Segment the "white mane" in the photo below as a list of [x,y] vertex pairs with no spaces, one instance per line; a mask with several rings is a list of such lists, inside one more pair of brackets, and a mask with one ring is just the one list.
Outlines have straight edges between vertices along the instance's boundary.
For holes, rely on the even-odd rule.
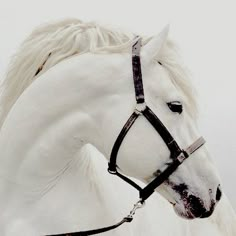
[[[34,30],[31,34],[23,43],[20,48],[11,61],[6,77],[2,82],[0,86],[0,127],[1,127],[8,113],[18,98],[23,92],[36,78],[61,61],[76,54],[78,55],[89,52],[95,53],[110,52],[121,52],[130,50],[134,37],[134,33],[124,33],[119,30],[109,29],[94,23],[85,23],[77,19],[68,19],[40,26]],[[173,43],[168,41],[162,51],[159,59],[171,74],[173,82],[185,95],[188,102],[189,110],[193,114],[196,110],[196,102],[193,95],[193,89],[189,81],[186,76],[184,71],[177,59],[178,59]],[[142,40],[144,45],[151,39],[146,37]]]

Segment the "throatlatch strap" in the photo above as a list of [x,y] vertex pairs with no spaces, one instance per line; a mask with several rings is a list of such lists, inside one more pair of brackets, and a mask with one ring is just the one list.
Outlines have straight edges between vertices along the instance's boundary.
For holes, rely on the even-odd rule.
[[[133,181],[127,177],[121,174],[117,171],[117,164],[116,166],[117,155],[122,142],[123,142],[124,138],[131,127],[135,121],[141,113],[140,111],[135,110],[130,117],[123,127],[116,140],[113,146],[112,151],[110,157],[110,161],[108,165],[108,169],[109,173],[117,175],[119,177],[131,185],[138,190],[141,191],[142,188]],[[144,92],[142,78],[141,67],[140,56],[141,42],[141,38],[137,36],[137,41],[133,44],[132,49],[132,61],[133,77],[135,93],[136,100],[137,104],[144,104],[145,101],[144,96]]]
[[113,172],[117,173],[117,164],[116,166],[117,155],[121,144],[124,138],[131,127],[140,114],[136,113],[138,112],[133,112],[132,114],[127,121],[120,132],[113,146],[110,158],[110,161],[108,165],[108,169],[109,173],[115,174]]
[[[143,86],[141,69],[140,56],[141,43],[141,39],[138,35],[136,38],[137,41],[133,44],[132,49],[132,61],[133,77],[135,93],[136,100],[137,104],[144,104],[145,101],[144,96],[144,91]],[[135,121],[141,113],[142,112],[137,112],[137,110],[135,110],[129,118],[128,120],[123,127],[116,140],[113,146],[110,157],[110,161],[108,165],[108,169],[109,173],[113,174],[117,174],[117,164],[116,166],[117,155],[122,142],[127,133]],[[138,185],[131,180],[130,180],[126,177],[120,174],[119,173],[119,177],[120,177],[127,182],[137,189],[141,189]]]

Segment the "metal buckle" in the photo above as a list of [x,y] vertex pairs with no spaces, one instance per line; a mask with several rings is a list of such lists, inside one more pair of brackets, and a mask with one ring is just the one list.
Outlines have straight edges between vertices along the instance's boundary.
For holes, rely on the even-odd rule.
[[177,160],[181,163],[187,158],[183,152],[182,151],[179,155],[178,157],[177,155]]
[[109,162],[108,167],[108,169],[107,169],[109,173],[115,175],[113,174],[117,174],[117,170],[115,168],[115,171],[113,167],[112,169]]
[[132,221],[133,217],[135,214],[136,210],[140,209],[141,208],[145,205],[145,202],[144,201],[140,199],[136,204],[135,203],[133,208],[134,209],[132,209],[127,217],[124,217],[130,221],[128,222]]
[[142,114],[142,113],[145,109],[147,105],[146,104],[145,102],[141,103],[137,103],[135,109],[135,113],[139,115]]
[[134,40],[135,40],[135,42],[132,47],[132,56],[140,56],[140,52],[142,44],[141,46],[141,40],[140,36],[136,36]]
[[114,171],[109,169],[108,167],[108,171],[110,174],[114,174],[113,175],[117,173],[117,171],[115,169]]

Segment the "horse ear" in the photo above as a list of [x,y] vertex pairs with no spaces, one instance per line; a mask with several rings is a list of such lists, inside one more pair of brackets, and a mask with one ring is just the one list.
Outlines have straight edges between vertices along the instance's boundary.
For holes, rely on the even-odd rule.
[[166,41],[168,35],[169,29],[169,25],[168,25],[164,27],[164,28],[159,34],[155,36],[143,47],[142,52],[141,54],[144,60],[148,63],[154,59]]

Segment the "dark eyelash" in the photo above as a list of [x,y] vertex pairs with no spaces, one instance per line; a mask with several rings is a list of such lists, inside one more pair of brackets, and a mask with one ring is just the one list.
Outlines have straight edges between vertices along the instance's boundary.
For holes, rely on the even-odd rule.
[[168,106],[171,111],[177,113],[181,114],[183,110],[183,108],[182,103],[178,101],[173,101],[175,102],[171,102],[167,103]]

